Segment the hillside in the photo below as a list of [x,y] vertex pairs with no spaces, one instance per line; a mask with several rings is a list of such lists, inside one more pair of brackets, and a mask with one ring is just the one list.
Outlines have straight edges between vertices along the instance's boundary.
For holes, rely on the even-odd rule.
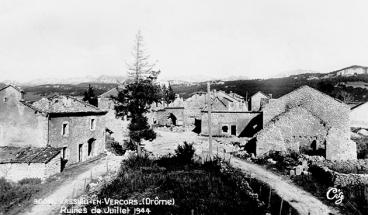
[[[222,90],[227,92],[231,91],[239,94],[245,97],[252,95],[257,92],[261,91],[267,94],[272,94],[272,98],[277,98],[294,90],[304,85],[307,85],[323,92],[333,97],[349,103],[356,102],[358,103],[368,101],[368,90],[364,88],[343,84],[347,82],[364,82],[368,83],[368,75],[364,74],[351,76],[343,76],[325,77],[327,74],[315,73],[311,73],[309,74],[301,74],[283,78],[263,79],[248,80],[228,81],[223,82],[223,84],[215,84],[211,85],[211,89]],[[185,98],[189,97],[192,93],[199,91],[206,91],[206,83],[203,82],[193,86],[174,85],[173,89],[183,97]]]

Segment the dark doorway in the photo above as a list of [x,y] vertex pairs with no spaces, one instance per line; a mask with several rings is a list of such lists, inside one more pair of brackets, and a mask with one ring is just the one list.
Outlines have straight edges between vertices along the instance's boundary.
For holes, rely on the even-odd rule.
[[311,144],[312,151],[315,152],[317,151],[317,141],[315,140],[313,140]]
[[168,118],[171,119],[172,125],[176,126],[177,117],[172,113],[171,112]]
[[83,161],[82,160],[83,154],[83,144],[79,144],[79,162]]
[[62,150],[61,166],[61,173],[65,168],[67,161],[68,163],[67,151],[67,147],[63,147]]
[[231,125],[231,135],[235,135],[236,137],[236,125]]
[[87,153],[88,151],[88,156],[93,156],[94,147],[95,143],[94,145],[95,141],[95,140],[96,139],[92,138],[88,140],[88,148]]
[[194,133],[200,134],[201,132],[201,120],[197,119],[195,119],[195,124],[194,122],[195,126],[195,129],[194,127],[193,132],[196,132]]

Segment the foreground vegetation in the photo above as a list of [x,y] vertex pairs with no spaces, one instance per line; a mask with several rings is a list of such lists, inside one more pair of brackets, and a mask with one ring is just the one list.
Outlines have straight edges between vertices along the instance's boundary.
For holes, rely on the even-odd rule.
[[[154,199],[157,197],[162,200],[175,199],[175,205],[152,205],[148,206],[152,214],[257,214],[265,214],[265,206],[253,192],[247,182],[243,180],[243,175],[240,171],[232,169],[226,164],[217,159],[205,163],[195,162],[193,159],[194,151],[191,145],[185,144],[184,146],[177,149],[175,156],[168,156],[157,159],[153,159],[147,156],[140,157],[133,156],[123,162],[119,173],[116,179],[102,188],[97,195],[98,199],[110,198],[115,199],[136,199],[139,201],[144,198]],[[87,207],[93,207],[93,204]],[[106,208],[107,204],[102,206]]]
[[12,183],[8,181],[3,178],[0,178],[0,214],[7,214],[12,208],[17,207],[22,207],[23,203],[27,202],[37,193],[42,190],[41,180],[37,179],[29,178],[21,180],[17,183]]

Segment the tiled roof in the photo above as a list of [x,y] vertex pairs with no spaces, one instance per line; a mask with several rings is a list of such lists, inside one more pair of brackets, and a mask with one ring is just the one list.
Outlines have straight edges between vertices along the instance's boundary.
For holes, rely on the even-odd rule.
[[33,103],[32,106],[38,110],[41,110],[42,112],[49,113],[103,113],[106,111],[103,111],[96,107],[78,99],[70,96],[56,96],[48,98],[43,98],[40,100]]
[[19,147],[13,147],[8,146],[4,147],[0,147],[0,164],[11,163],[48,163],[48,162],[59,154],[61,149],[59,148],[48,147],[40,148],[35,148],[29,147],[25,148]]

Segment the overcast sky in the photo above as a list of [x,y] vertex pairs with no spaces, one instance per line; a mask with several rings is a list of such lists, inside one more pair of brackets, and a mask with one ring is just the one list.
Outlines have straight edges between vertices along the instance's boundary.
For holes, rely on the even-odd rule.
[[293,0],[242,0],[236,1],[226,0],[222,1],[210,0],[146,0],[121,0],[117,1],[69,0],[56,1],[48,0],[0,0],[0,80],[26,81],[39,78],[65,78],[77,76],[119,75],[126,75],[125,61],[129,61],[135,35],[138,29],[142,31],[147,49],[153,61],[158,60],[157,67],[162,71],[161,78],[179,78],[245,76],[252,78],[264,78],[290,70],[303,69],[327,72],[355,64],[368,66],[368,1],[312,0],[305,1]]

